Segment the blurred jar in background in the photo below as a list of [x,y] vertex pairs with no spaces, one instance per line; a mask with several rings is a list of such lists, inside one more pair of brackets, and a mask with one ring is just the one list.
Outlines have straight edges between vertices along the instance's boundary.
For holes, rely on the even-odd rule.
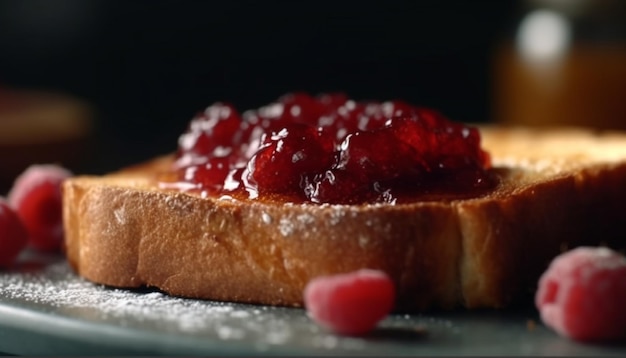
[[626,0],[536,0],[523,2],[523,14],[516,25],[514,34],[497,49],[494,67],[494,121],[502,123],[540,126],[555,125],[567,125],[586,126],[599,129],[626,129]]
[[91,135],[93,123],[93,111],[89,105],[81,100],[69,95],[50,91],[9,88],[0,86],[0,196],[5,195],[12,185],[16,177],[31,164],[57,164],[65,167],[73,171],[79,169],[91,151]]

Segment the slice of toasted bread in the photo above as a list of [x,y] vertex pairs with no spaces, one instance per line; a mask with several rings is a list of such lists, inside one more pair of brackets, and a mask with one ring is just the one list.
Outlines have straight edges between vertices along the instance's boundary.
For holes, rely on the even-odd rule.
[[494,190],[483,196],[470,199],[443,199],[396,205],[321,205],[220,199],[161,189],[154,182],[154,173],[168,169],[174,157],[168,155],[103,177],[79,176],[64,183],[64,219],[68,260],[77,273],[94,282],[119,287],[152,286],[174,295],[197,298],[279,305],[301,306],[303,287],[315,276],[369,268],[384,270],[394,280],[398,291],[397,308],[408,310],[463,305],[470,308],[501,307],[522,301],[533,292],[538,278],[552,258],[567,248],[585,244],[604,244],[619,248],[626,246],[626,133],[597,134],[575,129],[538,130],[482,127],[483,147],[491,154],[500,183]]

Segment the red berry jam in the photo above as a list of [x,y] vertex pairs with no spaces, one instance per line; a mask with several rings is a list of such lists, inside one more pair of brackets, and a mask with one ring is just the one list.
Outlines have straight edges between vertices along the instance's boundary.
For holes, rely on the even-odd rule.
[[326,94],[315,97],[302,93],[293,93],[284,96],[269,105],[240,114],[233,106],[225,103],[215,103],[193,118],[187,130],[180,136],[174,171],[179,189],[199,191],[204,195],[260,199],[279,199],[294,202],[329,203],[333,204],[398,203],[430,198],[474,196],[492,188],[496,182],[489,170],[490,162],[489,155],[480,148],[480,135],[476,128],[453,122],[432,110],[413,106],[400,101],[376,102],[356,102],[341,94]]

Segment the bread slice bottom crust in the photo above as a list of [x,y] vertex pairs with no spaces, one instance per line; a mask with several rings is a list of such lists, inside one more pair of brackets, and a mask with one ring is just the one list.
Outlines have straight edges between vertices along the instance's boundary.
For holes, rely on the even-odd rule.
[[395,281],[398,295],[397,310],[409,311],[464,306],[468,308],[503,307],[526,300],[534,292],[538,278],[553,257],[568,248],[583,245],[607,245],[619,249],[626,246],[626,135],[616,133],[600,135],[581,130],[545,130],[538,132],[521,129],[482,127],[484,147],[491,153],[501,183],[487,195],[471,199],[428,201],[397,205],[316,205],[208,198],[176,191],[159,189],[152,176],[171,165],[172,156],[168,155],[104,176],[78,176],[65,181],[63,188],[63,216],[66,235],[65,248],[68,260],[77,273],[91,281],[115,287],[154,287],[175,296],[273,305],[302,306],[302,290],[312,277],[367,268],[384,270]]

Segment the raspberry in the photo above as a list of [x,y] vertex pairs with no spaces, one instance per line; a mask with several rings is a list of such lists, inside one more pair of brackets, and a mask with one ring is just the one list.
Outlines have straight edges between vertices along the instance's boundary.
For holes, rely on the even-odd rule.
[[310,281],[305,288],[304,293],[305,306],[310,317],[320,325],[340,334],[353,335],[361,335],[370,331],[392,310],[395,299],[395,287],[390,278],[383,271],[363,269],[349,273],[318,277]]
[[605,341],[626,339],[626,259],[618,253],[607,248],[580,247],[562,254],[554,259],[547,270],[540,279],[539,286],[535,299],[535,303],[540,312],[543,322],[561,335],[580,341]]
[[0,198],[0,267],[7,268],[11,266],[21,251],[23,250],[27,243],[27,232],[19,218],[15,212],[4,198]]
[[63,238],[61,193],[60,187],[63,180],[72,175],[69,171],[59,166],[50,164],[42,164],[40,165],[32,165],[23,172],[16,180],[8,196],[8,201],[22,221],[28,233],[28,244],[37,250],[52,251],[60,249]]

